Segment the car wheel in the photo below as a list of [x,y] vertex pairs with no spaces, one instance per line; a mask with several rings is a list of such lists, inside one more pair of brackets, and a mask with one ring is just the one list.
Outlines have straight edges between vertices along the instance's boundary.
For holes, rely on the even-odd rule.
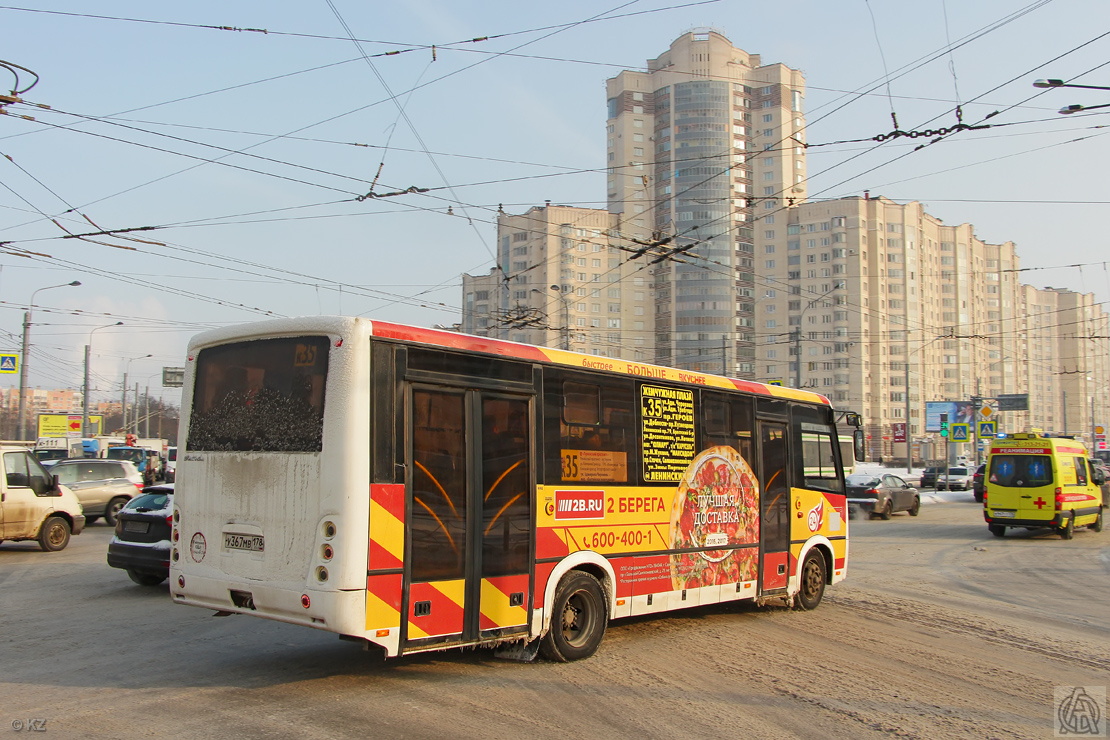
[[800,587],[794,602],[794,608],[801,610],[811,610],[816,608],[821,602],[826,583],[826,565],[825,560],[821,553],[814,549],[807,554],[802,566]]
[[138,571],[133,569],[127,569],[127,573],[131,580],[137,584],[143,586],[156,586],[165,581],[168,577],[168,573],[164,575],[160,575],[147,572]]
[[608,615],[605,595],[600,583],[591,575],[582,571],[574,571],[563,578],[556,590],[553,604],[552,623],[548,631],[541,640],[540,651],[550,661],[565,662],[587,658],[596,652],[606,631]]
[[48,518],[43,524],[39,534],[38,540],[41,550],[49,552],[60,551],[66,547],[70,539],[70,527],[67,521],[60,517],[54,516]]
[[1096,532],[1101,532],[1103,528],[1103,514],[1100,508],[1095,520],[1092,524],[1088,525],[1090,529]]
[[893,510],[893,505],[891,501],[887,500],[880,515],[879,515],[882,520],[890,520],[892,516]]
[[1069,517],[1062,527],[1057,529],[1058,534],[1060,535],[1061,539],[1068,540],[1072,539],[1074,530],[1074,517]]
[[1002,525],[990,524],[988,527],[989,532],[996,537],[1004,537],[1006,527]]
[[918,516],[920,509],[920,500],[919,496],[915,495],[913,501],[912,505],[908,512],[910,516]]
[[110,526],[114,527],[116,523],[118,513],[126,504],[128,499],[121,497],[111,499],[106,507],[104,515],[105,523]]

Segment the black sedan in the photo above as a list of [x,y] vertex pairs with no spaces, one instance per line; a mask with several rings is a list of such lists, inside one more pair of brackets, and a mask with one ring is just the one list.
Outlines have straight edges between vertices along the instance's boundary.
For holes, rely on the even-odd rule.
[[173,483],[147,486],[140,495],[132,499],[118,512],[114,535],[109,543],[107,561],[110,566],[126,570],[132,581],[142,586],[156,586],[168,579],[171,548]]
[[862,513],[888,521],[895,511],[906,511],[912,516],[917,516],[920,509],[920,500],[917,490],[903,479],[891,474],[876,474],[858,473],[846,477],[846,490],[850,516]]

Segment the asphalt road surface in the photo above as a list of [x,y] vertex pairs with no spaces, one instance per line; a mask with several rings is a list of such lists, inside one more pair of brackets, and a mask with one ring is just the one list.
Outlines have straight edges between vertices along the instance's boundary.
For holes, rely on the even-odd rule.
[[328,633],[241,616],[215,618],[208,611],[171,604],[166,586],[142,588],[104,562],[110,531],[102,522],[90,527],[60,553],[42,553],[31,543],[0,544],[0,735],[64,738],[561,738],[888,738],[1052,738],[1055,688],[1081,686],[1098,694],[1110,681],[1110,534],[1079,530],[1072,541],[1023,531],[1000,540],[989,535],[971,495],[953,494],[953,500],[923,506],[921,516],[853,522],[849,579],[826,593],[826,601],[813,612],[731,605],[614,622],[595,657],[572,664],[503,662],[487,651],[452,651],[386,661]]

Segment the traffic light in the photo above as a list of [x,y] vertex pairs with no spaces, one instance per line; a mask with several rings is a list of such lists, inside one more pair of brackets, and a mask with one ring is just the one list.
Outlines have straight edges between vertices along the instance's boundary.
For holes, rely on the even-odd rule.
[[946,439],[949,435],[948,413],[940,413],[940,436]]

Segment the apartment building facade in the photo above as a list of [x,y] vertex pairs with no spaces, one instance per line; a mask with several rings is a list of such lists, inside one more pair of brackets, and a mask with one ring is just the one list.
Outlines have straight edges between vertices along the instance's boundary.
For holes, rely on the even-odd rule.
[[463,276],[464,305],[462,331],[527,343],[564,348],[601,356],[648,361],[654,359],[651,278],[643,263],[627,259],[634,245],[619,233],[619,217],[603,209],[590,209],[546,204],[519,215],[499,214],[497,249],[499,265],[485,276]]
[[766,211],[759,227],[776,219],[770,212],[789,200],[805,199],[805,162],[802,106],[805,82],[800,72],[780,64],[763,64],[759,56],[734,47],[723,34],[705,29],[681,35],[664,54],[647,62],[647,72],[625,70],[607,81],[607,198],[610,211],[618,216],[620,233],[641,241],[664,240],[681,253],[658,262],[651,268],[654,287],[655,358],[661,364],[751,378],[755,370],[755,255],[762,238],[753,218]]
[[[869,459],[905,459],[906,447],[894,430],[903,423],[919,459],[943,458],[942,440],[925,426],[926,402],[982,399],[1004,432],[1036,427],[1059,433],[1080,433],[1076,419],[1107,419],[1106,397],[1093,389],[1110,387],[1105,339],[1106,314],[1085,294],[1021,285],[1019,260],[1014,243],[990,244],[976,238],[971,224],[947,225],[916,203],[898,204],[885,198],[864,196],[792,206],[781,216],[786,228],[771,230],[756,263],[762,297],[757,303],[758,379],[811,388],[829,396],[838,407],[859,411],[867,421]],[[995,411],[998,396],[1025,393],[1030,392],[1029,411]],[[1069,410],[1072,423],[1064,423],[1063,410]]]

